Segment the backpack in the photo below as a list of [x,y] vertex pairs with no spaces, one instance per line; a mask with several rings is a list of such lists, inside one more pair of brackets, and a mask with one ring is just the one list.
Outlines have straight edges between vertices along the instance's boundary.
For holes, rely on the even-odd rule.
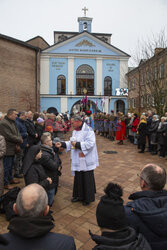
[[0,197],[0,213],[5,213],[6,217],[6,218],[8,221],[12,219],[11,218],[15,216],[15,214],[13,210],[13,205],[16,201],[17,197],[18,194],[21,189],[18,187],[14,187],[14,188],[10,190],[6,193]]

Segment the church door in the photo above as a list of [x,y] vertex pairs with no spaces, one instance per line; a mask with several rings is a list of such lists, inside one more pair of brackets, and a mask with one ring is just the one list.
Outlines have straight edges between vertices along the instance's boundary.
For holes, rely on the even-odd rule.
[[124,115],[125,113],[125,103],[121,100],[117,100],[116,103],[116,112],[118,112],[118,111],[123,113]]

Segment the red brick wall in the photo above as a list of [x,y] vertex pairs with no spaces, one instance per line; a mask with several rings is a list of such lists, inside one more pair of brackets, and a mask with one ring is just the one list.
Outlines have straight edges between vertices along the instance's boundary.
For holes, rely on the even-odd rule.
[[36,96],[36,51],[21,45],[8,40],[0,38],[0,111],[5,112],[10,108],[15,108],[19,111],[32,109],[34,111],[37,109],[36,104],[37,103]]

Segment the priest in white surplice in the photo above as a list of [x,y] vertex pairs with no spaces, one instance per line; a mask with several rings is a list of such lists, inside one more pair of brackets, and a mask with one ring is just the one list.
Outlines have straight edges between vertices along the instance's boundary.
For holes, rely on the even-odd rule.
[[74,175],[73,195],[72,202],[82,201],[83,205],[87,205],[95,200],[95,196],[96,190],[94,175],[94,169],[99,165],[96,144],[96,140],[94,131],[87,124],[83,122],[81,116],[74,116],[71,121],[74,129],[70,141],[62,142],[61,146],[67,149],[65,150],[67,151],[71,150],[71,170]]

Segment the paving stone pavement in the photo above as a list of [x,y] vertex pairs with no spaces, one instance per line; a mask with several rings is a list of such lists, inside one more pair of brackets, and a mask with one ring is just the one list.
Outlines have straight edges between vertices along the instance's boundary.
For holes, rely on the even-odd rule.
[[[60,186],[56,195],[54,203],[52,208],[55,221],[55,227],[52,232],[62,233],[73,236],[78,250],[91,250],[94,244],[89,235],[89,229],[96,234],[100,234],[100,232],[96,222],[96,207],[100,198],[104,193],[103,191],[105,186],[111,181],[119,184],[123,187],[124,193],[123,197],[126,203],[128,201],[128,197],[130,193],[140,190],[139,185],[139,178],[136,176],[142,166],[148,163],[154,163],[161,164],[167,171],[167,161],[165,158],[161,159],[157,155],[153,156],[146,152],[143,154],[139,154],[136,146],[127,141],[122,145],[118,145],[115,141],[113,142],[99,135],[96,135],[97,144],[100,166],[95,171],[95,177],[97,193],[96,194],[96,200],[88,206],[84,206],[80,203],[71,203],[72,190],[73,184],[73,177],[71,176],[70,165],[70,153],[63,152],[61,156],[63,168],[63,172],[60,178]],[[5,215],[1,214],[0,219],[0,233],[8,232],[7,227],[8,223],[5,219]],[[116,151],[116,154],[107,154],[103,151]],[[20,187],[24,187],[24,181],[22,180]]]

